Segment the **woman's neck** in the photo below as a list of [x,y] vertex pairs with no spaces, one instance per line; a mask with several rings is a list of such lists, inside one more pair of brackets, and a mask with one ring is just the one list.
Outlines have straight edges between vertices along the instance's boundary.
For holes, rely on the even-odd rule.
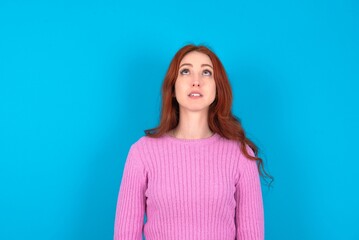
[[180,114],[180,119],[178,125],[171,131],[171,135],[177,138],[184,139],[196,139],[207,138],[213,135],[213,133],[210,129],[208,125],[208,115],[201,112],[195,113],[197,112],[193,112],[186,114],[184,113]]

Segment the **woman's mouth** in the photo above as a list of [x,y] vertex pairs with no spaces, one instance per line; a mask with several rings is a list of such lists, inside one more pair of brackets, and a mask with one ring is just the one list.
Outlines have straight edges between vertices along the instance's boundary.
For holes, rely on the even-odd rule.
[[192,98],[197,98],[202,97],[202,94],[197,92],[191,92],[188,96]]

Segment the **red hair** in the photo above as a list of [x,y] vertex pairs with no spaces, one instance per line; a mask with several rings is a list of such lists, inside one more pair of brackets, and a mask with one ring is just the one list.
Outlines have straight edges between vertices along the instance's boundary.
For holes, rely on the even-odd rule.
[[[260,169],[261,167],[266,176],[267,176],[273,180],[273,177],[268,174],[264,169],[262,159],[258,157],[258,148],[251,140],[247,138],[241,124],[240,119],[233,115],[231,111],[232,105],[232,92],[228,78],[224,68],[221,62],[214,52],[207,47],[202,45],[197,46],[191,44],[183,47],[176,53],[170,64],[164,79],[162,87],[162,105],[160,123],[158,127],[146,130],[145,129],[145,134],[150,137],[158,138],[165,134],[169,131],[176,127],[179,121],[179,105],[174,95],[174,88],[178,73],[180,63],[184,56],[190,52],[195,51],[208,55],[213,65],[213,74],[216,86],[216,96],[214,102],[209,106],[208,117],[208,124],[211,131],[217,133],[223,137],[233,140],[238,141],[240,147],[245,156],[251,160],[257,161],[258,170],[261,176],[264,176]],[[250,156],[245,146],[248,145],[253,151],[256,156]]]

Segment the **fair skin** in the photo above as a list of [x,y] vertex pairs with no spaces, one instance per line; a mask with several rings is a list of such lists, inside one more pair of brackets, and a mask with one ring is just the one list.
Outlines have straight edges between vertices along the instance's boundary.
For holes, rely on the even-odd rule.
[[[176,128],[171,131],[171,133],[174,137],[182,139],[196,139],[207,138],[213,135],[213,132],[209,129],[208,122],[208,115],[209,105],[215,100],[216,92],[216,86],[213,74],[213,65],[209,57],[205,54],[193,51],[184,56],[180,64],[178,75],[175,84],[175,96],[179,105],[179,122]],[[200,96],[196,95],[188,95],[191,93],[200,93]]]

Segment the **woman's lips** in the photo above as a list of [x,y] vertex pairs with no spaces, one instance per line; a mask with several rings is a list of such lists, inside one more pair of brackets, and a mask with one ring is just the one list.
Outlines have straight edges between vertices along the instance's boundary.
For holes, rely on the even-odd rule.
[[198,92],[192,92],[187,96],[192,97],[196,97],[194,98],[202,97],[202,94]]
[[189,95],[189,98],[193,99],[197,99],[202,97],[202,95]]

